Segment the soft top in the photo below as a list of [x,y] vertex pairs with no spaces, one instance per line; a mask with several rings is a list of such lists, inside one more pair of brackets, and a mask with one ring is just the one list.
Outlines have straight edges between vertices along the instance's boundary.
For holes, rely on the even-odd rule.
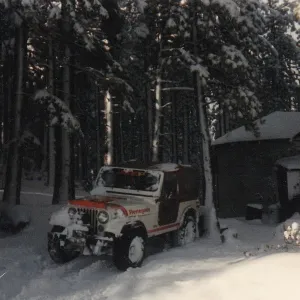
[[129,161],[128,161],[112,166],[113,167],[127,168],[134,169],[150,169],[148,168],[152,165],[147,163],[135,160],[131,160]]
[[188,165],[184,165],[173,163],[163,163],[161,164],[156,164],[150,167],[149,168],[149,169],[162,171],[165,172],[176,172],[180,170],[181,169],[193,169],[192,166]]
[[191,165],[185,165],[173,163],[146,163],[133,160],[123,163],[119,164],[113,167],[127,168],[134,169],[155,170],[165,172],[176,172],[182,169],[186,169],[195,170]]

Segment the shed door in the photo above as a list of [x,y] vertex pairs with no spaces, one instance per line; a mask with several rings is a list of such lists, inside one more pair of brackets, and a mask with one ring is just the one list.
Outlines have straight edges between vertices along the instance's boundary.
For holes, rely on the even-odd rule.
[[287,177],[287,173],[285,169],[281,167],[278,167],[277,172],[277,180],[278,194],[279,200],[282,206],[284,206],[287,204],[288,198],[288,192]]
[[287,176],[288,182],[288,196],[289,200],[293,199],[296,196],[300,195],[300,171],[298,170],[294,170],[296,171],[290,171]]

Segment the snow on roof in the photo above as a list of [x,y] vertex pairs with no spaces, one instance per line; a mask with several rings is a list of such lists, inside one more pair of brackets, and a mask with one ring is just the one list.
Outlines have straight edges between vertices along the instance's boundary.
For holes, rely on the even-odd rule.
[[276,161],[275,165],[279,165],[289,170],[295,170],[295,169],[299,170],[300,168],[300,155],[296,155],[298,156],[285,157]]
[[[300,132],[300,112],[282,112],[278,111],[270,114],[266,116],[261,119],[255,121],[255,123],[258,127],[260,135],[259,137],[255,137],[254,133],[250,131],[246,131],[244,126],[238,128],[228,133],[212,142],[212,145],[216,145],[228,143],[247,141],[271,140],[274,139],[291,139]],[[266,121],[262,124],[260,124],[260,120]]]
[[165,172],[174,172],[178,170],[179,169],[179,165],[174,163],[163,163],[161,164],[157,164],[151,167],[151,169],[155,169]]

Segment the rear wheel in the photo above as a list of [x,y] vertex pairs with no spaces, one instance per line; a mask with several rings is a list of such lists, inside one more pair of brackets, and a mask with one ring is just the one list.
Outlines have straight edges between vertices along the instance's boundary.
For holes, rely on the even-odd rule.
[[174,231],[173,242],[174,246],[183,246],[191,243],[195,241],[196,237],[196,221],[194,217],[190,215],[186,216],[180,228],[175,232]]
[[[60,238],[57,236],[48,241],[48,252],[51,258],[55,263],[60,264],[66,263],[78,257],[80,253],[78,251],[66,250],[61,247],[60,242]],[[56,233],[60,233],[64,230],[59,226],[54,226],[51,231],[53,233],[58,232]]]
[[145,257],[145,237],[138,231],[130,231],[123,234],[122,236],[115,240],[113,258],[114,263],[117,268],[122,271],[126,271],[129,267],[135,268],[141,266]]

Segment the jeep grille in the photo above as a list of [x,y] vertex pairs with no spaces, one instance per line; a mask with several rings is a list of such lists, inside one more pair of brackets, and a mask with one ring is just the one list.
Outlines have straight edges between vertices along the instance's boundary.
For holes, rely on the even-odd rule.
[[89,216],[89,220],[91,227],[91,232],[93,233],[97,233],[97,213],[98,211],[94,209],[84,208],[78,208],[78,212],[84,213],[88,215]]

